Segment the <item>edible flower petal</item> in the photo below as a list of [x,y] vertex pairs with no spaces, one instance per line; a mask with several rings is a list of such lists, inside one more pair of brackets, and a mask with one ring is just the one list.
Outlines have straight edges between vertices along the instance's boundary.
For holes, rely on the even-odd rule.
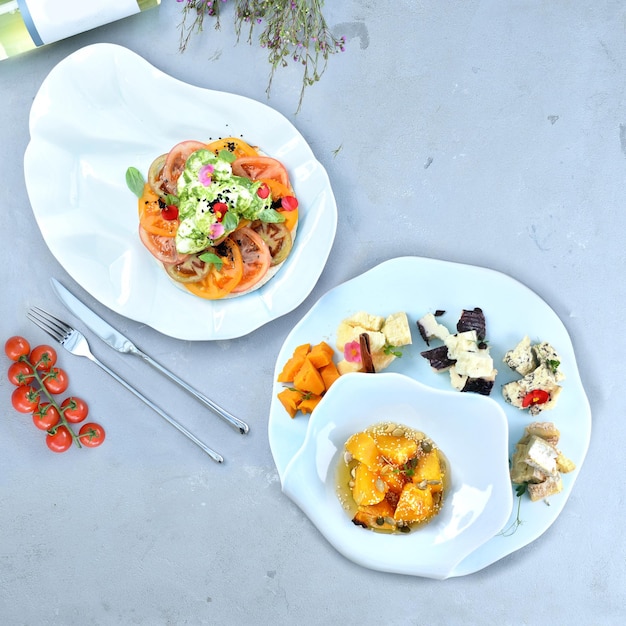
[[281,208],[286,211],[292,211],[298,209],[298,200],[293,196],[286,196],[281,199]]
[[217,222],[210,226],[209,231],[209,236],[212,240],[216,240],[224,234],[225,230],[224,226],[221,223]]
[[198,177],[199,181],[206,187],[210,185],[212,182],[211,174],[214,172],[214,166],[210,164],[206,164],[199,170]]
[[261,199],[265,199],[269,196],[270,192],[270,188],[269,187],[266,183],[262,183],[260,187],[257,190],[257,194]]
[[212,209],[218,222],[222,222],[224,216],[228,210],[227,204],[220,202],[216,202],[212,205]]
[[546,390],[540,389],[536,389],[526,394],[522,400],[522,407],[526,408],[533,405],[539,404],[543,404],[549,400],[550,394]]
[[344,344],[344,356],[347,362],[356,363],[361,362],[361,349],[359,341],[352,341]]

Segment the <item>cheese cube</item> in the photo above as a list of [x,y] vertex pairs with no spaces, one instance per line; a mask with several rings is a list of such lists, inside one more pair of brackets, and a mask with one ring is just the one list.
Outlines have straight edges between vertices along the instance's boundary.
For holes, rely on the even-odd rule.
[[442,324],[439,323],[433,313],[428,313],[418,320],[418,324],[421,328],[427,340],[434,338],[445,340],[450,335],[450,331]]
[[557,473],[556,459],[558,454],[554,447],[553,447],[544,440],[536,436],[532,436],[529,442],[526,446],[524,460],[529,465],[548,475],[553,475]]
[[388,316],[385,321],[382,327],[382,331],[388,344],[392,346],[402,346],[411,344],[412,340],[411,333],[406,313],[402,312],[398,312]]
[[374,315],[361,311],[349,317],[344,320],[348,325],[361,327],[367,330],[380,331],[384,323],[384,319],[382,316]]
[[454,367],[457,373],[462,376],[464,375],[473,378],[478,378],[490,376],[493,370],[493,360],[486,350],[480,350],[476,352],[463,352],[457,355]]
[[534,352],[531,348],[531,343],[529,337],[525,336],[514,349],[507,352],[503,359],[507,366],[523,376],[534,370],[538,364]]
[[448,356],[452,359],[456,359],[458,355],[464,352],[474,352],[478,350],[476,332],[472,330],[448,336],[444,341],[445,344],[448,349]]

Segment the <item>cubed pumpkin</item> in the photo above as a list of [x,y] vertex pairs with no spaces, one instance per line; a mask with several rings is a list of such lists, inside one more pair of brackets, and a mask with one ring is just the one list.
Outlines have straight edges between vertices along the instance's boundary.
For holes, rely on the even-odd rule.
[[281,372],[277,378],[277,382],[293,382],[297,373],[301,368],[310,349],[310,344],[303,344],[297,347],[296,347],[292,355],[285,364]]
[[318,395],[312,394],[307,394],[298,405],[298,409],[303,413],[311,413],[317,405],[321,401],[322,397]]
[[299,405],[302,400],[302,395],[298,390],[287,388],[277,394],[278,398],[292,419],[293,419],[299,409]]
[[334,382],[338,379],[340,375],[334,362],[331,360],[328,364],[320,368],[319,370],[325,386],[325,389],[328,390]]
[[293,383],[296,388],[302,391],[312,393],[316,395],[322,395],[325,390],[324,382],[319,372],[309,360],[305,358],[304,362],[294,378]]
[[307,357],[316,368],[320,369],[332,361],[334,354],[334,350],[330,345],[323,341],[313,346],[307,356]]

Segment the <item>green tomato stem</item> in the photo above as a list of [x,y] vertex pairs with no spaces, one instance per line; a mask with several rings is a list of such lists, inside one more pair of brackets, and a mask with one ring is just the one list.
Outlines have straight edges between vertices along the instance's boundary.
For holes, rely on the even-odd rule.
[[[36,365],[30,362],[29,358],[27,356],[23,356],[19,359],[31,366],[33,370],[34,376],[38,383],[41,391],[43,392],[49,401],[57,410],[60,416],[61,423],[57,424],[48,431],[49,433],[54,434],[59,427],[61,425],[65,426],[70,433],[73,441],[79,448],[83,448],[80,442],[80,437],[75,433],[65,417],[65,409],[61,408],[52,395],[44,385],[43,378],[37,369]],[[37,365],[41,364],[43,360],[40,360]]]

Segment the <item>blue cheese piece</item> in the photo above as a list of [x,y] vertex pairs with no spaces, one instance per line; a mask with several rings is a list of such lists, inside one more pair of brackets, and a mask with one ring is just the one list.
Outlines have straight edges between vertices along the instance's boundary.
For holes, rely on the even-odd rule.
[[532,349],[530,338],[526,335],[517,345],[514,349],[507,351],[503,359],[504,363],[511,369],[523,376],[529,373],[535,369],[539,363],[536,358],[535,353]]

